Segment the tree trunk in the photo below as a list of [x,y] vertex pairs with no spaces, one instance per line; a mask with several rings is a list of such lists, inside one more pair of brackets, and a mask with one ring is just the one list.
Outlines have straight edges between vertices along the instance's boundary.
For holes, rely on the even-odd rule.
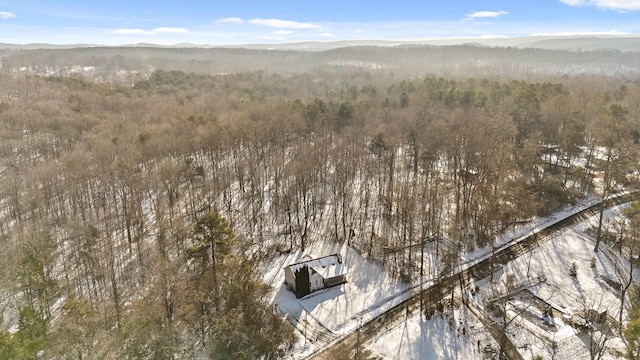
[[605,207],[605,206],[604,198],[602,202],[600,205],[599,215],[597,232],[596,237],[596,243],[594,247],[594,252],[598,252],[599,250],[599,245],[601,241],[602,231],[603,215]]

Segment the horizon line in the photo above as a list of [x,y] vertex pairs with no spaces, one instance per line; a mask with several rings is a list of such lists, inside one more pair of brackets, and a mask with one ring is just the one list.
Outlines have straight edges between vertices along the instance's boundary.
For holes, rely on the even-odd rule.
[[0,46],[32,47],[37,46],[76,47],[137,47],[141,46],[168,47],[189,46],[196,47],[227,47],[250,46],[280,46],[304,44],[333,44],[346,43],[369,42],[401,43],[409,45],[413,43],[447,41],[476,41],[509,40],[540,38],[614,38],[640,38],[640,34],[600,32],[593,32],[589,33],[542,33],[520,36],[494,35],[466,36],[436,37],[391,39],[379,38],[344,39],[326,40],[302,40],[275,42],[217,43],[204,43],[180,42],[168,44],[149,42],[127,43],[116,44],[96,43],[62,43],[40,42],[22,43],[0,42]]

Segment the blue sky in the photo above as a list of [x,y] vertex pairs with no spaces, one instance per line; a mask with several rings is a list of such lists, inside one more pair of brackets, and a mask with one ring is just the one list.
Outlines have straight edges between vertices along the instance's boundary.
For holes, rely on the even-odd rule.
[[511,37],[538,35],[609,34],[640,35],[640,0],[458,0],[442,1],[432,0],[412,1],[316,0],[280,1],[276,0],[174,1],[155,0],[73,1],[67,0],[45,1],[22,0],[0,1],[0,43],[106,44],[113,45],[141,43],[174,44],[186,42],[211,45],[366,39],[412,40],[448,38]]

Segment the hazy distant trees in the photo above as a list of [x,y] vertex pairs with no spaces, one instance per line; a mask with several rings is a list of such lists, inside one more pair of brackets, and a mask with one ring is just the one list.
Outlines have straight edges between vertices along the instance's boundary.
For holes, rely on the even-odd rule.
[[[416,75],[431,74],[465,79],[471,77],[484,78],[527,79],[549,75],[564,74],[571,76],[590,74],[633,77],[638,71],[638,55],[631,48],[621,51],[613,49],[607,50],[588,51],[589,45],[579,51],[566,49],[548,50],[529,48],[464,45],[450,46],[361,46],[334,48],[332,44],[318,44],[317,51],[301,51],[287,46],[279,50],[226,48],[212,48],[114,47],[93,47],[66,49],[2,49],[2,68],[6,71],[29,71],[33,74],[46,75],[77,76],[79,69],[96,81],[104,83],[122,81],[130,84],[157,69],[163,69],[167,72],[175,71],[192,72],[200,74],[227,74],[260,72],[264,78],[274,73],[286,76],[324,72],[326,78],[340,81],[358,76],[370,78],[380,74],[392,74],[399,78],[408,78]],[[602,46],[596,39],[596,47]]]

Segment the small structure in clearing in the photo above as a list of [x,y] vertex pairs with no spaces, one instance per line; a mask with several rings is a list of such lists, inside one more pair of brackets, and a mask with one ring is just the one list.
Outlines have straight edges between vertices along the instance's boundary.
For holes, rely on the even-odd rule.
[[339,285],[347,282],[346,277],[346,272],[340,254],[333,254],[321,258],[308,260],[288,265],[285,269],[285,284],[290,291],[294,292],[297,298],[305,296],[314,291]]

